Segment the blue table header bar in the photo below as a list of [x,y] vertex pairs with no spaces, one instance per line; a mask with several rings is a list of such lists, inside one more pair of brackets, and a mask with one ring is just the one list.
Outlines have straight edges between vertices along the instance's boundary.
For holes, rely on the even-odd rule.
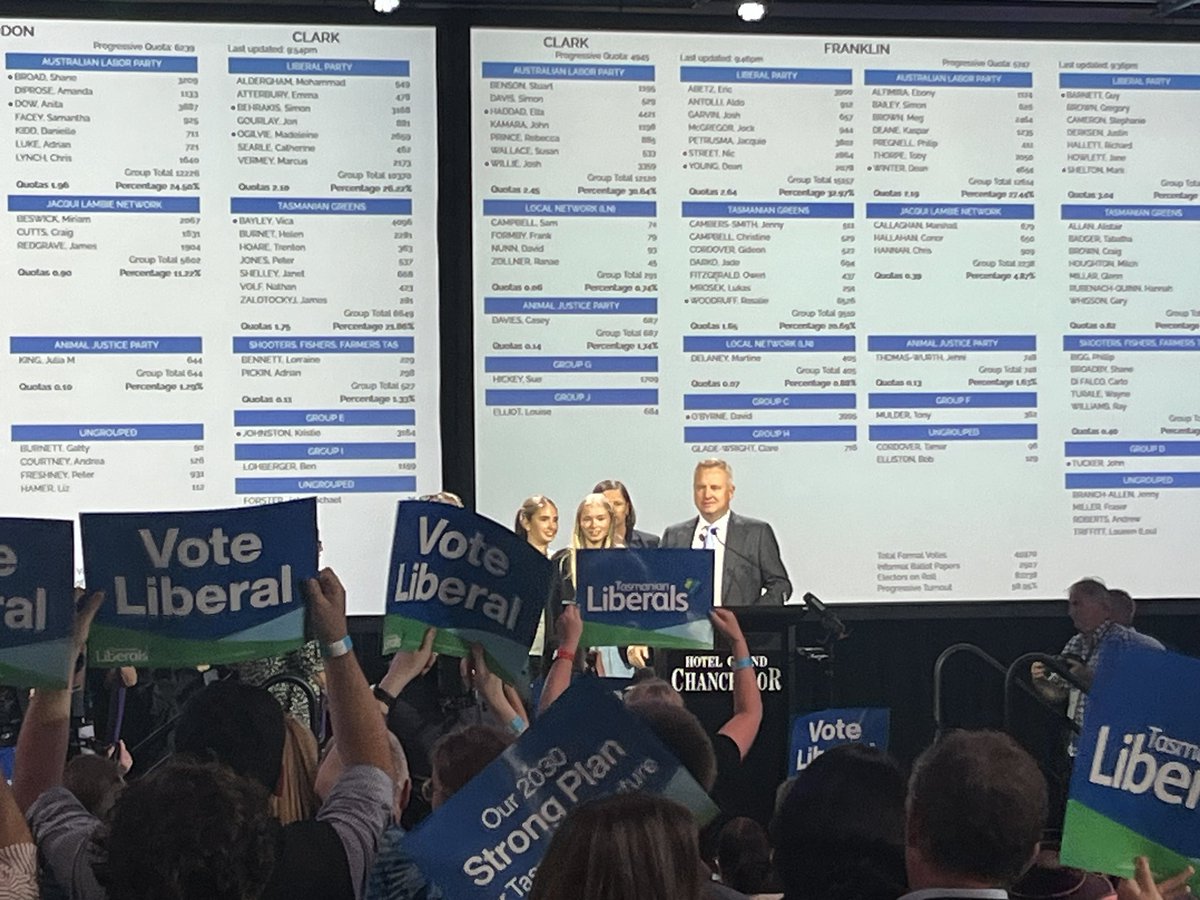
[[558,80],[630,81],[655,81],[655,67],[651,65],[613,65],[518,62],[482,62],[482,78],[527,78]]
[[585,297],[484,297],[484,313],[492,315],[530,314],[548,314],[552,315],[583,314],[598,315],[629,314],[657,315],[657,297],[627,297],[619,298]]
[[772,409],[856,409],[856,395],[852,393],[779,393],[775,394],[684,394],[684,410]]
[[682,203],[682,216],[692,218],[734,218],[745,219],[798,218],[803,219],[854,218],[854,203],[834,203],[714,202],[688,201]]
[[67,211],[71,212],[154,213],[196,213],[200,211],[200,197],[140,196],[8,195],[8,211],[13,212],[31,211],[36,212]]
[[950,425],[923,425],[872,425],[869,429],[870,440],[877,442],[904,441],[925,441],[936,442],[982,440],[1037,440],[1037,424]]
[[120,354],[143,354],[166,353],[177,354],[202,353],[202,337],[146,337],[116,336],[96,337],[59,336],[55,337],[10,337],[10,353]]
[[12,425],[11,437],[13,441],[129,441],[193,440],[204,440],[204,426],[199,424],[65,424],[61,425]]
[[852,85],[852,69],[823,68],[747,67],[680,66],[680,82],[737,83],[755,84]]
[[744,443],[839,442],[853,442],[857,440],[857,426],[823,426],[693,426],[684,428],[684,441],[691,443],[733,442]]
[[377,199],[262,197],[232,197],[230,203],[230,212],[236,214],[330,215],[397,215],[406,216],[412,214],[412,200],[407,198]]
[[868,351],[883,352],[918,352],[941,351],[972,352],[989,351],[1036,351],[1036,339],[1035,335],[875,335],[867,337]]
[[536,389],[514,389],[510,390],[485,390],[485,405],[491,406],[541,407],[552,406],[605,406],[609,405],[654,406],[658,404],[658,389],[574,389],[570,390]]
[[866,214],[868,218],[913,219],[966,219],[1021,220],[1034,219],[1034,204],[933,204],[911,203],[866,203]]
[[982,408],[1037,408],[1037,394],[1033,392],[956,392],[938,393],[934,392],[896,393],[869,393],[869,409],[913,409],[959,407]]
[[865,71],[864,84],[882,86],[886,85],[932,87],[985,87],[1018,88],[1031,87],[1033,83],[1032,73],[1024,72],[969,71],[955,70],[869,70]]
[[311,337],[271,337],[267,338],[233,337],[233,352],[243,354],[303,353],[414,353],[414,337],[379,338],[375,337]]
[[241,427],[274,426],[338,427],[343,426],[415,426],[415,411],[410,409],[353,409],[293,410],[265,409],[261,410],[235,410],[234,415],[234,424]]
[[268,74],[314,76],[369,76],[410,77],[410,65],[408,60],[289,58],[250,57],[229,57],[228,62],[228,74]]
[[600,372],[658,372],[658,358],[654,356],[637,357],[631,356],[486,356],[484,372],[505,373],[545,372],[577,373]]
[[688,352],[740,352],[744,353],[779,352],[849,352],[855,351],[855,336],[815,336],[807,337],[784,335],[752,336],[719,336],[693,335],[683,337],[683,351]]

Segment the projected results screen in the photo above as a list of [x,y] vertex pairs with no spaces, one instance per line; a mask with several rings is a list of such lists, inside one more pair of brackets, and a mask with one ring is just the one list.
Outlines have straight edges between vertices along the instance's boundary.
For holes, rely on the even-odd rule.
[[1177,45],[476,30],[472,54],[478,479],[481,510],[508,519],[526,493],[548,493],[560,506],[563,545],[577,501],[600,478],[625,480],[647,531],[691,517],[691,468],[700,458],[723,456],[735,469],[735,510],[773,522],[796,588],[843,601],[1059,597],[1074,578],[1095,573],[1142,596],[1193,596],[1200,568],[1194,535],[1200,504],[1200,163],[1193,126],[1200,116],[1200,48]]
[[4,206],[0,260],[4,342],[0,358],[0,499],[7,514],[70,518],[80,510],[204,508],[318,495],[326,563],[337,565],[350,589],[352,612],[381,612],[395,499],[440,486],[437,378],[435,68],[432,29],[3,20],[0,133]]

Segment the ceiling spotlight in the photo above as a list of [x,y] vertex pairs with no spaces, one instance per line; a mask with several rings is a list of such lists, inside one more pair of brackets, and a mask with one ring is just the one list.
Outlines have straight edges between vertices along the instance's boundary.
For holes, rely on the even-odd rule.
[[765,0],[742,0],[737,7],[737,14],[739,18],[746,22],[757,22],[762,20],[765,16],[767,12],[767,5]]
[[394,12],[401,4],[401,0],[371,0],[375,12],[381,14],[388,14]]

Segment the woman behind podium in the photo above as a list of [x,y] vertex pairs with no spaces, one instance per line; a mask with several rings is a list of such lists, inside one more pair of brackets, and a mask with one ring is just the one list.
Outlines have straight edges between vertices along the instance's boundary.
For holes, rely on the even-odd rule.
[[[577,509],[571,534],[570,545],[551,557],[557,568],[557,580],[546,608],[544,623],[546,639],[542,670],[547,672],[555,656],[554,623],[562,610],[563,604],[576,602],[577,567],[578,551],[589,549],[610,549],[616,546],[615,525],[612,505],[601,493],[593,493],[584,497]],[[573,661],[574,670],[583,671],[584,659],[576,657]]]

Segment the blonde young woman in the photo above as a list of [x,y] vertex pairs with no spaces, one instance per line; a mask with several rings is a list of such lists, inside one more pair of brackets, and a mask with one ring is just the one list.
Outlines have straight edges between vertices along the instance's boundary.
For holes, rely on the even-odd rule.
[[[574,603],[576,598],[577,551],[585,549],[609,549],[615,547],[614,532],[615,525],[612,505],[602,494],[594,493],[584,497],[577,509],[568,547],[555,554],[552,559],[557,568],[558,578],[547,604],[544,617],[545,643],[543,658],[543,672],[547,672],[555,657],[557,644],[554,638],[554,624],[565,603]],[[575,671],[584,670],[583,648],[573,662]]]
[[[625,546],[617,531],[613,505],[603,493],[591,493],[584,497],[577,509],[570,546],[552,557],[558,566],[559,578],[556,589],[548,602],[544,623],[546,636],[554,634],[554,624],[565,603],[576,601],[578,550],[609,549]],[[634,669],[624,664],[616,647],[597,648],[597,672],[601,675],[630,677]],[[630,655],[634,661],[645,658],[645,648],[630,648]],[[548,652],[544,656],[544,671],[548,670],[554,656]],[[576,658],[573,663],[576,670],[583,670],[585,660]],[[547,651],[555,650],[547,640]]]

